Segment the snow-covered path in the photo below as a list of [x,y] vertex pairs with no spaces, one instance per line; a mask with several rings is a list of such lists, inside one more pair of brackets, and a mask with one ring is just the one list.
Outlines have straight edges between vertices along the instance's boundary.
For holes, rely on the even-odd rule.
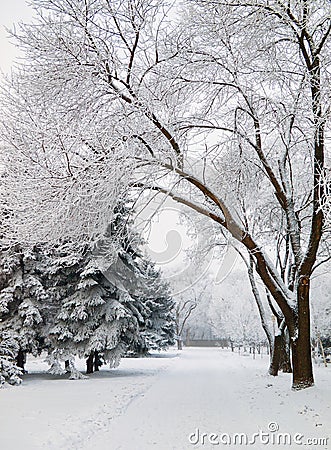
[[[315,450],[331,448],[331,439],[328,443],[307,445],[308,438],[327,438],[331,423],[331,368],[316,368],[316,387],[299,392],[290,391],[291,375],[283,374],[276,378],[266,375],[268,361],[267,357],[255,359],[215,348],[186,348],[179,356],[174,352],[141,359],[124,359],[117,370],[105,369],[92,375],[88,380],[74,381],[41,373],[41,359],[30,362],[27,375],[22,386],[0,390],[0,450],[149,450],[179,450],[220,448],[237,449],[247,447],[259,450],[266,448],[289,448],[294,449],[311,448]],[[238,439],[233,446],[234,433],[246,433],[248,441],[260,430],[268,434],[263,440],[277,438],[280,433],[291,433],[292,446],[266,445],[260,443],[257,436],[253,445],[240,445]],[[294,443],[293,438],[296,433],[303,434],[301,441]]]
[[231,407],[240,379],[237,369],[229,363],[223,364],[217,349],[187,349],[181,356],[180,360],[142,396],[130,405],[125,415],[117,419],[108,432],[91,441],[85,448],[103,450],[110,449],[135,450],[143,450],[151,448],[164,449],[178,449],[182,450],[190,447],[188,436],[198,428],[204,431],[211,431],[218,430],[230,422],[242,423],[246,413],[237,407],[235,412]]
[[[125,450],[170,449],[183,450],[191,448],[213,448],[217,445],[233,442],[233,433],[245,433],[248,440],[252,440],[252,435],[260,430],[267,432],[271,429],[275,431],[264,437],[264,442],[280,433],[304,433],[301,443],[305,442],[306,438],[327,437],[327,431],[331,421],[330,399],[320,399],[318,389],[296,393],[290,391],[290,376],[282,374],[276,381],[257,368],[265,367],[266,359],[257,361],[215,349],[186,349],[175,365],[171,368],[143,395],[130,404],[125,414],[115,420],[108,431],[93,438],[84,446],[84,450],[101,450],[118,449]],[[256,449],[270,447],[259,443],[257,436],[254,443],[249,446]],[[240,448],[239,440],[235,445],[224,445],[225,448]],[[296,447],[292,440],[291,448],[303,448],[299,440]],[[320,416],[322,409],[328,416],[323,418]],[[311,448],[329,448],[325,445]]]

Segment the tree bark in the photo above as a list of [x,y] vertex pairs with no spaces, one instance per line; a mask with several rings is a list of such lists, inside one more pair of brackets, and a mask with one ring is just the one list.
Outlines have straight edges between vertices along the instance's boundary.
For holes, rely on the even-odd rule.
[[90,374],[93,373],[94,365],[94,352],[91,352],[89,356],[86,360],[86,374]]
[[280,363],[279,369],[283,372],[286,373],[292,373],[291,355],[290,352],[290,341],[289,334],[287,329],[286,328],[282,334],[281,348]]
[[310,322],[309,292],[310,288],[309,277],[302,277],[299,281],[297,290],[298,300],[298,315],[297,319],[298,327],[298,334],[293,338],[292,336],[292,353],[293,375],[293,381],[292,388],[295,390],[299,390],[314,385],[313,370],[312,366],[311,349]]
[[290,356],[289,341],[289,335],[286,328],[282,330],[281,329],[281,333],[275,336],[274,339],[273,352],[271,353],[271,357],[269,370],[269,374],[273,376],[277,376],[280,369],[285,373],[292,373],[292,368]]
[[280,360],[282,343],[282,338],[281,334],[275,335],[273,349],[271,356],[269,371],[269,374],[273,376],[278,376],[278,373],[280,364]]
[[16,359],[16,362],[17,366],[21,368],[23,373],[25,373],[25,371],[24,366],[26,361],[25,354],[23,351],[24,350],[19,349]]
[[99,355],[99,354],[96,350],[94,353],[94,371],[99,371],[100,362]]
[[66,373],[70,373],[71,372],[70,367],[70,362],[69,360],[65,360],[65,367]]

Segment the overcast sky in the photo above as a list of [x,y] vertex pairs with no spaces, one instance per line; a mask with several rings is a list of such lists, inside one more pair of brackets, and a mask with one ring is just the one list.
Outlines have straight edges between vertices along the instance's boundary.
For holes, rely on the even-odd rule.
[[10,44],[8,37],[8,33],[6,32],[5,27],[12,28],[13,24],[16,24],[21,21],[28,21],[32,15],[32,9],[27,4],[25,0],[13,0],[5,1],[3,0],[1,5],[0,28],[0,67],[2,71],[7,72],[10,70],[14,58],[18,56],[18,52],[14,46],[15,45]]

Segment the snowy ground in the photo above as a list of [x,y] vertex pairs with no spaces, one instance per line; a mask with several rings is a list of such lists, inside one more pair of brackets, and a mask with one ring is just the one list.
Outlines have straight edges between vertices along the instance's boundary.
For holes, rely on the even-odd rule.
[[[224,448],[237,449],[247,447],[260,450],[264,448],[319,449],[331,448],[331,440],[329,433],[331,426],[331,368],[316,367],[316,386],[301,392],[290,391],[291,376],[285,373],[275,378],[266,375],[267,357],[254,359],[224,350],[187,348],[178,356],[176,351],[160,354],[153,358],[135,359],[124,359],[118,369],[112,370],[105,369],[91,376],[88,380],[73,381],[40,373],[45,369],[41,359],[31,360],[27,367],[29,371],[22,386],[0,390],[0,450],[36,450],[40,449],[59,450],[147,450],[151,448],[163,450],[177,450]],[[318,439],[329,438],[328,442],[321,445]],[[285,440],[293,445],[277,445],[278,439],[282,444]],[[234,433],[244,433],[240,438]],[[255,443],[243,445],[246,441]]]

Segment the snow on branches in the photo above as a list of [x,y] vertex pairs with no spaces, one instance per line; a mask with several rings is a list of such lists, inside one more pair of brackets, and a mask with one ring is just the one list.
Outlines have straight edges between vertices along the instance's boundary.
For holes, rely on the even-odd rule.
[[331,226],[331,169],[328,169],[324,171],[321,181],[320,187],[322,191],[321,201],[321,205],[320,206],[323,212],[324,216],[325,227],[330,230]]

